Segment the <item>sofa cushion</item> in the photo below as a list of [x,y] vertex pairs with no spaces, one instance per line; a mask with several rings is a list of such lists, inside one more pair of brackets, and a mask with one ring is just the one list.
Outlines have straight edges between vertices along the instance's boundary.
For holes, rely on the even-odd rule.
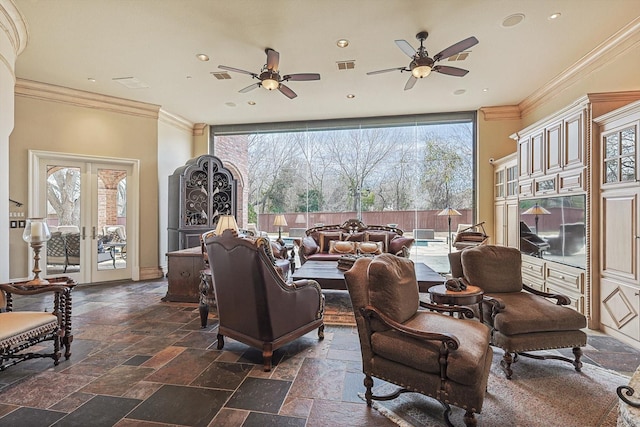
[[389,241],[388,252],[392,254],[397,254],[402,251],[402,248],[405,247],[409,248],[414,242],[414,238],[402,236],[397,235],[396,237]]
[[337,231],[335,232],[320,232],[319,235],[318,245],[319,247],[319,252],[324,252],[328,253],[330,244],[330,241],[334,240],[338,240],[338,241],[342,240],[342,232]]
[[366,241],[365,240],[365,232],[355,232],[357,233],[346,234],[343,236],[343,240],[358,242]]
[[365,241],[378,242],[382,242],[382,251],[387,253],[389,234],[385,231],[366,231],[365,234]]
[[345,255],[341,254],[333,254],[326,252],[318,252],[307,257],[307,261],[337,261],[342,257]]
[[305,256],[309,256],[318,252],[319,251],[319,247],[316,241],[313,237],[309,236],[308,236],[302,239],[302,248]]
[[[383,254],[376,257],[369,265],[368,273],[369,277],[369,296],[370,304],[377,308],[396,322],[403,323],[412,317],[419,308],[419,291],[413,261],[388,254]],[[374,329],[379,330],[386,330],[386,327],[381,327],[378,322],[374,322]]]
[[377,255],[382,254],[382,242],[357,242],[357,247],[361,254],[368,254]]
[[346,241],[330,240],[329,251],[330,254],[356,254],[356,242]]

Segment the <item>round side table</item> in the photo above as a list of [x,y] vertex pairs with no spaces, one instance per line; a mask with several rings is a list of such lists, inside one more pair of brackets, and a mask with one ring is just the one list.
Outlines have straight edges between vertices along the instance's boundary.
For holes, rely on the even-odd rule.
[[432,303],[440,304],[469,306],[477,304],[479,308],[479,313],[480,321],[483,322],[483,311],[481,301],[482,303],[484,291],[480,288],[476,286],[470,285],[465,290],[459,291],[452,291],[447,289],[445,285],[437,285],[428,289]]

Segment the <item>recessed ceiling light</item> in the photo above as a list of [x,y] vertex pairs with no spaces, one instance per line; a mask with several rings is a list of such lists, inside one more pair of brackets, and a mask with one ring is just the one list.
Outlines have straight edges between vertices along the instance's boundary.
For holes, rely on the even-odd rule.
[[203,62],[209,61],[209,56],[205,54],[199,53],[201,54],[197,54],[196,57],[201,61],[205,61]]
[[349,41],[346,39],[339,39],[336,43],[338,47],[342,48],[346,48],[349,44]]
[[506,28],[512,27],[517,25],[521,23],[524,19],[525,15],[521,13],[517,13],[508,16],[503,20],[501,25]]
[[482,91],[484,92],[488,92],[489,90],[489,88],[483,88]]
[[94,78],[88,78],[87,80],[90,82],[95,83],[96,81],[96,79]]
[[225,105],[229,107],[236,107],[236,104],[232,102],[226,102]]
[[186,79],[192,79],[192,76],[188,75],[187,74]]
[[454,95],[461,95],[467,92],[466,91],[465,89],[459,89],[453,92]]
[[553,20],[558,19],[561,15],[561,13],[557,12],[552,14],[548,17],[549,20]]
[[247,104],[252,106],[256,105],[256,102],[254,101],[248,101]]
[[345,96],[349,99],[351,99],[355,98],[355,94],[348,94]]

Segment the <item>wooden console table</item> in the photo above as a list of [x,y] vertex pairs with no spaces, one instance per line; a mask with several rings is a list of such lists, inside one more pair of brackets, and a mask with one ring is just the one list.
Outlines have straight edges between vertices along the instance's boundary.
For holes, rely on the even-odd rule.
[[200,299],[200,293],[199,289],[200,283],[200,271],[205,269],[201,246],[195,247],[167,253],[168,261],[168,288],[166,296],[162,298],[162,301],[179,302],[192,302],[197,303]]

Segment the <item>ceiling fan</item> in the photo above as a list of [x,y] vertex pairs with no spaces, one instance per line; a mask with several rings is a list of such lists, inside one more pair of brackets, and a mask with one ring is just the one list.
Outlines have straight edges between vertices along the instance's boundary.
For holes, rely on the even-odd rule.
[[416,37],[420,42],[420,47],[416,50],[405,40],[395,40],[396,45],[407,55],[413,59],[408,67],[399,67],[365,73],[371,75],[400,70],[402,73],[406,71],[411,72],[411,76],[405,85],[404,90],[412,89],[419,78],[427,77],[432,71],[453,76],[462,77],[468,73],[468,70],[450,66],[433,65],[439,61],[461,52],[477,44],[479,41],[473,36],[463,40],[441,51],[432,58],[429,57],[427,51],[423,45],[424,40],[428,37],[428,32],[424,31],[417,33]]
[[261,86],[269,90],[278,90],[290,99],[297,97],[295,92],[283,83],[289,81],[305,81],[320,80],[320,74],[316,73],[303,73],[291,74],[280,76],[279,69],[279,53],[271,48],[266,48],[265,52],[267,56],[267,62],[262,68],[259,74],[244,70],[223,65],[219,65],[218,68],[229,71],[247,74],[260,81],[244,88],[238,92],[245,93]]

